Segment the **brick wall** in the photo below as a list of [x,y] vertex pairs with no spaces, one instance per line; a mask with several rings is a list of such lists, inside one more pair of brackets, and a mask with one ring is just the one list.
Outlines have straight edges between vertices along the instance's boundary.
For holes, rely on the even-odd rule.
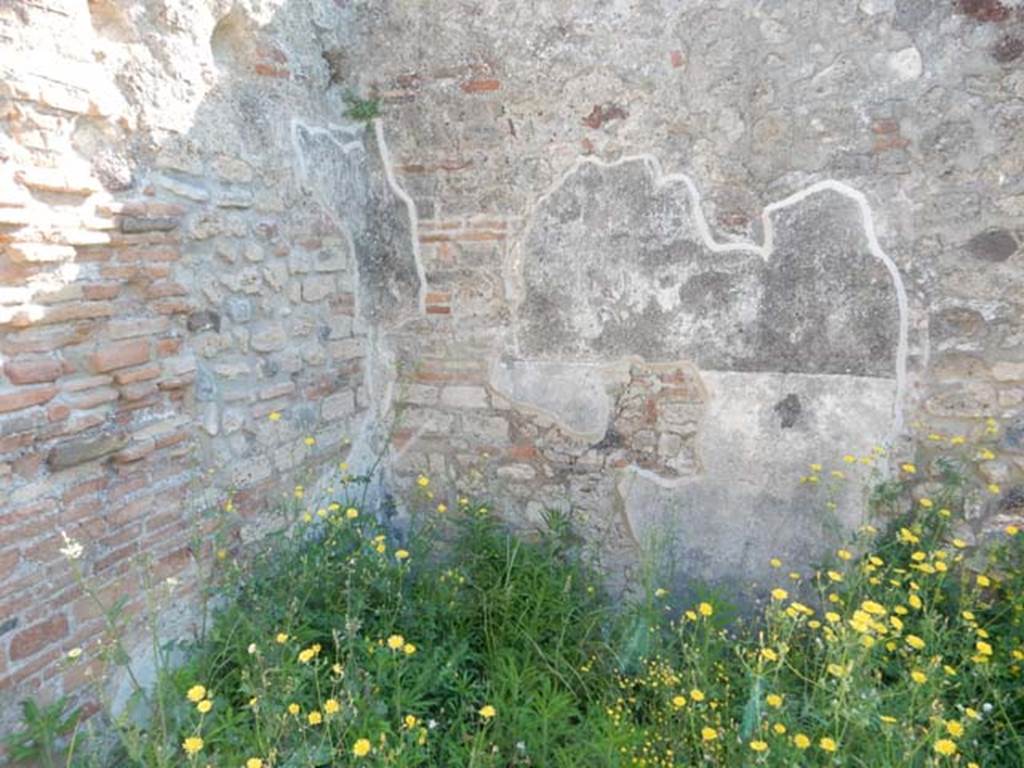
[[[345,459],[369,405],[364,379],[367,333],[356,313],[356,268],[341,221],[346,211],[324,211],[300,186],[288,124],[293,115],[324,124],[343,109],[340,92],[321,100],[329,74],[303,18],[251,16],[225,32],[213,4],[187,19],[152,20],[145,5],[53,1],[0,8],[4,81],[0,99],[0,560],[0,733],[13,726],[19,698],[35,694],[47,702],[65,694],[82,699],[92,646],[101,638],[104,619],[76,585],[61,550],[63,532],[85,545],[82,566],[87,577],[108,602],[124,596],[129,616],[141,611],[140,568],[155,580],[176,577],[178,604],[189,604],[197,563],[210,564],[214,522],[198,514],[233,499],[222,546],[232,558],[265,525],[261,514],[300,481],[310,483]],[[227,35],[249,54],[225,59],[217,42]],[[69,667],[61,662],[71,648],[85,648],[84,663]],[[258,96],[264,99],[253,127],[251,112]],[[189,633],[188,612],[175,631]]]

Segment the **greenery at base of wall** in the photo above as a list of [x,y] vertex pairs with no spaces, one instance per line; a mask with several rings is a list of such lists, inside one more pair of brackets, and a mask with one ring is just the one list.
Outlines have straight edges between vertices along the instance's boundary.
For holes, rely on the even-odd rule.
[[[191,766],[290,768],[328,766],[921,766],[1024,766],[1024,535],[1010,524],[983,550],[972,551],[957,536],[959,518],[971,488],[960,454],[923,469],[907,464],[872,496],[876,519],[809,575],[772,560],[779,579],[764,588],[763,612],[739,619],[717,598],[686,605],[657,582],[658,568],[648,568],[642,596],[623,605],[608,593],[564,515],[550,512],[544,532],[516,537],[482,504],[463,498],[451,511],[430,498],[430,479],[421,476],[414,502],[432,507],[404,546],[348,498],[308,508],[302,488],[296,489],[297,524],[245,563],[224,558],[222,587],[230,597],[179,666],[162,665],[158,683],[112,721],[118,740],[113,754],[92,749],[85,730],[77,730],[70,755],[55,748],[56,733],[69,730],[65,713],[52,711],[45,727],[29,724],[13,746],[46,765]],[[73,560],[82,554],[71,541],[66,554]],[[931,494],[921,495],[921,477],[929,479]],[[89,664],[86,652],[67,663]]]

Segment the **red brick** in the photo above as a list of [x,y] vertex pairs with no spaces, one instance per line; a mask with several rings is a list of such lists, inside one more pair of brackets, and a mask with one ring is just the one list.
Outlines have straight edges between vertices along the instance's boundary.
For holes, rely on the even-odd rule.
[[255,63],[253,70],[256,75],[263,77],[268,77],[281,79],[285,79],[289,77],[290,73],[288,69],[274,66],[269,64],[259,63]]
[[67,405],[60,403],[52,404],[47,407],[47,418],[51,423],[67,419],[70,414],[71,410]]
[[47,325],[112,316],[115,310],[113,305],[108,302],[96,301],[86,301],[82,302],[70,302],[49,307],[39,317],[26,311],[17,313],[10,321],[10,325],[16,328],[24,328],[34,325]]
[[95,331],[96,327],[95,323],[87,322],[71,326],[34,329],[0,335],[0,351],[9,355],[37,352],[45,352],[58,349],[73,344],[77,344],[87,340]]
[[63,370],[63,366],[60,360],[50,356],[27,356],[10,359],[4,364],[4,373],[13,384],[19,385],[52,382],[59,378]]
[[19,410],[48,402],[57,394],[57,387],[52,385],[44,385],[46,386],[10,388],[0,390],[0,413],[4,413]]
[[101,373],[146,363],[150,361],[149,342],[145,339],[108,344],[95,352],[90,358],[90,363],[93,370]]
[[68,634],[69,628],[67,617],[61,613],[20,631],[12,638],[10,646],[10,657],[13,662],[30,657],[45,648],[59,641]]
[[499,90],[501,86],[500,81],[495,79],[474,79],[462,83],[461,88],[464,93],[478,93],[493,92]]
[[161,370],[159,365],[155,363],[151,363],[146,365],[120,370],[114,373],[114,380],[119,385],[131,384],[144,381],[148,381],[159,377]]
[[176,355],[180,350],[183,342],[179,339],[162,339],[157,342],[157,354],[161,359],[165,357]]

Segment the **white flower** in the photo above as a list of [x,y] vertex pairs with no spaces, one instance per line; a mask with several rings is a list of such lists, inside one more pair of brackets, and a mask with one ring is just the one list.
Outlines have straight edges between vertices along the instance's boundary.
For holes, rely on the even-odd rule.
[[429,719],[427,723],[428,727],[430,730],[434,730],[437,726],[438,725],[437,721],[431,718],[432,719]]
[[66,546],[60,549],[60,553],[70,560],[78,560],[82,555],[84,550],[82,545],[68,536],[62,529],[61,534]]
[[255,654],[257,650],[257,647],[255,643],[250,643],[247,649],[248,653],[251,655]]
[[178,579],[174,577],[167,577],[165,580],[165,584],[171,589],[175,588],[180,583]]
[[68,651],[67,656],[69,659],[74,660],[80,657],[83,651],[81,647],[75,647]]

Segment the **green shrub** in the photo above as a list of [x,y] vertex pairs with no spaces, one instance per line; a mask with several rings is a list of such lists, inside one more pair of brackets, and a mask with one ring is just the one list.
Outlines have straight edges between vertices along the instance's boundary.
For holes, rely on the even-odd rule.
[[909,463],[873,497],[886,517],[862,528],[813,573],[792,578],[774,558],[780,579],[766,588],[763,612],[741,618],[713,591],[684,606],[649,579],[645,598],[616,605],[573,537],[566,517],[551,513],[546,531],[526,538],[510,535],[485,505],[462,499],[455,510],[432,513],[414,525],[406,547],[346,499],[303,512],[305,499],[296,499],[303,521],[242,564],[226,565],[225,602],[205,636],[188,648],[185,662],[165,672],[149,699],[145,725],[116,721],[122,743],[115,765],[278,766],[797,766],[1024,766],[1024,698],[1020,678],[1024,655],[1024,536],[1012,526],[971,562],[954,528],[970,495],[980,491],[969,470],[976,452],[991,456],[991,448],[957,441],[957,449],[924,472]]

